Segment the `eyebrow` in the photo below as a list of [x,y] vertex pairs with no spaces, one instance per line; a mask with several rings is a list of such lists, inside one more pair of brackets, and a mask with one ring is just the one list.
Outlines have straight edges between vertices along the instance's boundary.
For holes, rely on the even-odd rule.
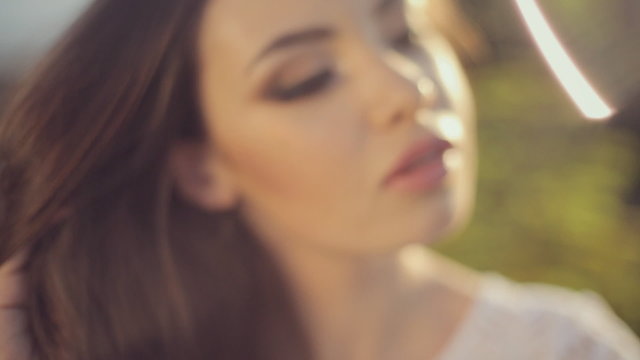
[[380,0],[376,7],[375,12],[379,14],[387,11],[394,5],[395,5],[401,1],[399,0]]
[[[294,32],[288,33],[281,36],[267,46],[251,61],[247,67],[247,71],[249,71],[260,61],[272,53],[291,47],[300,45],[304,43],[322,41],[330,38],[335,35],[335,31],[327,27],[316,27]],[[375,8],[375,12],[379,14],[387,11],[394,5],[402,1],[400,0],[380,0]]]
[[277,51],[311,42],[316,42],[328,39],[334,36],[335,31],[327,27],[316,27],[293,32],[282,35],[261,51],[248,66],[248,70],[255,66],[258,62],[267,56]]

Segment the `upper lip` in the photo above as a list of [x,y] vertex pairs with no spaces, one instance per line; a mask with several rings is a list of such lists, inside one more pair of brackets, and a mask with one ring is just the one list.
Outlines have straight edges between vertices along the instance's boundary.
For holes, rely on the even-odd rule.
[[445,140],[439,138],[433,135],[427,135],[412,144],[401,154],[388,174],[385,178],[384,183],[398,174],[404,171],[415,161],[424,156],[431,154],[442,154],[448,149],[452,147],[452,144]]

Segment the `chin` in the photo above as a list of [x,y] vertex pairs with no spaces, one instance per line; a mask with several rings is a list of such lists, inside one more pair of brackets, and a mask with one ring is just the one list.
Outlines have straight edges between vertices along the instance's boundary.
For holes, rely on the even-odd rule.
[[436,203],[431,205],[421,221],[422,226],[417,226],[414,228],[420,230],[414,236],[414,243],[418,243],[426,245],[431,245],[451,235],[457,228],[461,214],[460,208],[457,199],[456,194],[450,189],[445,189],[438,197]]
[[415,211],[393,228],[396,231],[385,239],[379,239],[379,243],[386,244],[385,251],[395,251],[412,244],[431,245],[445,238],[452,233],[455,228],[459,211],[454,197],[450,189],[445,188],[440,192],[436,194],[431,194],[427,199],[421,200]]
[[396,226],[390,231],[382,231],[369,237],[370,241],[364,244],[359,244],[365,248],[360,248],[360,253],[368,253],[371,255],[378,255],[392,253],[404,248],[408,245],[431,245],[439,241],[448,236],[451,232],[454,218],[454,214],[450,207],[446,207],[436,213],[431,212],[427,217],[422,216],[420,221],[406,223],[401,226]]

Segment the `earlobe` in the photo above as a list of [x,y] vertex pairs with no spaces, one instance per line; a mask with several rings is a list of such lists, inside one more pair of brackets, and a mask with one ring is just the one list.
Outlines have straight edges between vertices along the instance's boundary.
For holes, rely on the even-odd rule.
[[228,210],[236,206],[238,199],[236,188],[230,173],[224,168],[223,164],[217,162],[209,145],[203,142],[184,142],[174,145],[170,152],[169,163],[169,168],[178,191],[188,201],[206,210],[213,211],[221,211]]

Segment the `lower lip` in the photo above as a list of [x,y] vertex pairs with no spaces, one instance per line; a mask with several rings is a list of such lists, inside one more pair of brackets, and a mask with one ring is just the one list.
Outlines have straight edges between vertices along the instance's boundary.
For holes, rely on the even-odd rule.
[[434,160],[412,169],[398,174],[388,179],[388,180],[385,184],[386,187],[396,190],[412,192],[421,191],[428,191],[437,189],[443,184],[447,174],[447,170],[444,163],[443,156],[441,155],[434,159]]

